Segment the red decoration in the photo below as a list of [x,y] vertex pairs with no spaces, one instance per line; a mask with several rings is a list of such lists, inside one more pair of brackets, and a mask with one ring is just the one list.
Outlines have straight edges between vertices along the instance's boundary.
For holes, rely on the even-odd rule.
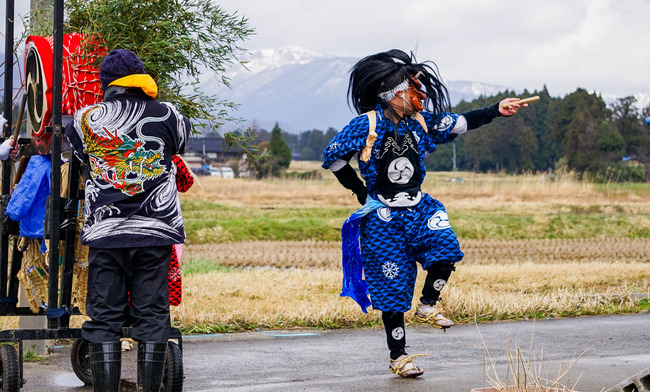
[[[51,125],[52,115],[53,54],[53,37],[28,36],[26,42],[25,70],[28,101],[27,132],[32,136],[32,143],[39,154],[49,154],[50,135],[44,131],[46,126]],[[101,84],[98,77],[98,69],[91,64],[98,58],[104,56],[106,52],[97,39],[85,37],[78,33],[63,35],[62,86],[62,115],[73,115],[75,111],[85,106],[97,103],[102,100]],[[86,53],[82,53],[83,48],[87,48]]]
[[181,303],[182,299],[182,279],[178,256],[176,246],[172,246],[171,260],[168,275],[169,297],[169,304],[173,306],[177,306]]

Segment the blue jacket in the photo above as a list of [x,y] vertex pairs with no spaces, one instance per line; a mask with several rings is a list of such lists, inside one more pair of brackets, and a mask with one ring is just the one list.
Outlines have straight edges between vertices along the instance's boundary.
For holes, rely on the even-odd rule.
[[43,239],[44,223],[47,197],[50,195],[50,184],[51,160],[49,156],[41,155],[34,155],[30,159],[23,175],[12,194],[5,213],[13,220],[20,223],[20,235],[28,238]]

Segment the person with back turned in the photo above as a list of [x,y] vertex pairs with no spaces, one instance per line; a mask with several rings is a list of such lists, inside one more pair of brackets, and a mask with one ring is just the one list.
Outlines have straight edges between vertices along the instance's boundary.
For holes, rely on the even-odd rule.
[[117,48],[110,52],[102,62],[99,75],[104,95],[104,101],[78,110],[65,132],[77,157],[84,162],[85,214],[81,238],[82,243],[89,246],[89,264],[87,314],[91,319],[82,325],[82,337],[90,343],[91,366],[95,391],[120,391],[122,327],[130,324],[130,337],[138,342],[137,378],[138,391],[159,391],[162,383],[170,328],[168,285],[168,274],[172,245],[184,243],[184,231],[179,198],[175,180],[176,168],[172,161],[172,155],[183,153],[190,130],[190,123],[173,105],[156,100],[157,86],[152,77],[145,73],[145,66],[134,52]]

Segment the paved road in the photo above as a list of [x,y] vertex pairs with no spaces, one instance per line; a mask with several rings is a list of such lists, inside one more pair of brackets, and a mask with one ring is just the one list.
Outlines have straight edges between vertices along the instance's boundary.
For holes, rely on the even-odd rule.
[[[430,356],[415,360],[426,372],[419,380],[398,379],[388,371],[388,362],[383,329],[324,331],[267,331],[198,337],[186,336],[183,341],[185,378],[184,391],[341,391],[406,392],[415,391],[468,392],[473,388],[487,387],[486,377],[506,379],[507,345],[512,353],[518,346],[527,360],[531,352],[536,358],[532,363],[542,368],[538,373],[553,378],[572,363],[567,384],[582,392],[603,391],[650,367],[650,313],[608,316],[455,326],[445,333],[423,325],[406,326],[410,354],[428,352]],[[57,347],[51,359],[40,363],[25,363],[25,391],[92,391],[91,387],[82,387],[72,371],[69,359],[69,346]],[[135,378],[134,351],[126,353],[123,369],[124,391],[132,391]]]

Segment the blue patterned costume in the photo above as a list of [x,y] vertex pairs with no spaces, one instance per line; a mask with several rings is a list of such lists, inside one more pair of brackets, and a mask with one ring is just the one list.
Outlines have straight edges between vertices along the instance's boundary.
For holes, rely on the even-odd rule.
[[[345,221],[341,230],[343,279],[342,295],[353,298],[365,313],[368,306],[380,311],[390,355],[390,372],[402,378],[416,378],[425,372],[412,362],[419,354],[407,355],[404,313],[411,308],[419,263],[427,273],[413,319],[444,330],[454,325],[437,307],[441,291],[463,256],[443,205],[420,189],[426,175],[425,156],[435,151],[437,144],[451,142],[460,134],[488,123],[497,117],[513,115],[518,110],[517,99],[509,98],[491,106],[459,114],[448,113],[446,108],[450,107],[448,92],[437,73],[436,65],[431,62],[417,63],[415,56],[396,49],[363,57],[351,68],[348,89],[348,101],[358,114],[325,148],[323,168],[329,169],[344,188],[353,192],[362,207]],[[357,154],[362,180],[348,161]]]
[[[417,204],[410,207],[382,207],[363,217],[360,224],[361,240],[361,250],[366,281],[374,309],[383,311],[406,312],[411,308],[418,262],[424,270],[439,262],[451,266],[462,259],[463,255],[454,232],[450,225],[444,205],[427,194],[422,194]],[[374,145],[368,162],[359,161],[359,168],[371,198],[377,200],[377,186],[380,181],[380,156],[386,134],[394,132],[400,135],[411,133],[415,139],[422,181],[426,173],[424,157],[436,150],[436,145],[453,141],[457,135],[467,129],[466,124],[457,124],[459,118],[457,114],[445,113],[438,117],[426,112],[421,112],[427,127],[427,133],[413,117],[394,125],[385,115],[379,104],[376,109],[376,124],[377,141]],[[325,148],[323,168],[327,169],[336,161],[362,151],[366,145],[369,129],[368,115],[361,115],[352,120]]]

